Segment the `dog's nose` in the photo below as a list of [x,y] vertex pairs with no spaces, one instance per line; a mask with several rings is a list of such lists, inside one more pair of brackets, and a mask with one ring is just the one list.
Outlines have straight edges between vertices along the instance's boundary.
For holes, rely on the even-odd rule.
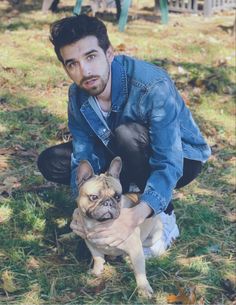
[[110,199],[109,199],[103,202],[104,207],[105,206],[112,206],[113,205],[113,201]]

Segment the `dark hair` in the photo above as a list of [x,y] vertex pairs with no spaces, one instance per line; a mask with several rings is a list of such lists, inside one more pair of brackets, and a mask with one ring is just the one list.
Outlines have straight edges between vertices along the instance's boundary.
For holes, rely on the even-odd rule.
[[64,18],[53,23],[50,28],[50,40],[54,46],[55,52],[59,60],[63,63],[63,60],[60,53],[60,48],[73,43],[87,36],[95,36],[98,40],[98,45],[102,48],[105,53],[110,46],[110,42],[108,36],[106,27],[103,22],[95,17],[90,17],[84,14],[81,15],[77,15]]

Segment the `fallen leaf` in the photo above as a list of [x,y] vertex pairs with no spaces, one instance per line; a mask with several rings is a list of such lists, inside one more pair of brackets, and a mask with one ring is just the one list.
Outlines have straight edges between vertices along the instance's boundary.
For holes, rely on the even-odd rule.
[[11,194],[13,189],[19,188],[21,185],[17,178],[13,176],[8,176],[8,177],[4,179],[4,180],[0,185],[0,194],[6,194],[10,195]]
[[91,279],[88,279],[87,282],[87,286],[82,289],[81,292],[97,294],[99,293],[106,288],[106,283],[104,279],[102,278],[95,278]]
[[0,155],[0,169],[3,170],[8,168],[9,166],[8,161],[8,157],[4,155]]
[[181,93],[181,95],[184,101],[187,106],[190,106],[191,102],[190,101],[188,92],[185,92],[185,91]]
[[182,66],[178,66],[178,73],[181,74],[187,74],[187,72]]
[[14,152],[14,150],[13,149],[8,147],[9,148],[0,148],[0,155],[3,155],[7,154],[7,155],[15,153]]
[[205,301],[204,297],[202,297],[198,300],[197,305],[205,305]]
[[226,215],[227,218],[230,222],[235,223],[236,221],[236,212],[228,212]]
[[13,148],[16,150],[27,150],[19,144],[15,144]]
[[[6,222],[10,219],[12,214],[12,210],[6,206],[5,207],[4,205],[0,207],[0,224],[2,224]],[[1,202],[1,198],[0,196],[0,200]]]
[[16,154],[18,156],[27,157],[31,157],[35,158],[39,155],[38,154],[35,150],[31,149],[25,151],[21,150],[17,151]]
[[184,197],[186,197],[184,193],[174,190],[176,191],[173,192],[172,199],[177,200],[182,200],[186,198]]
[[122,52],[126,50],[126,47],[124,43],[120,43],[122,44],[117,45],[115,49],[118,51]]
[[30,271],[37,269],[41,268],[40,267],[40,261],[33,257],[31,257],[27,260],[26,265],[27,269]]
[[15,286],[13,275],[10,271],[7,270],[2,273],[2,277],[1,278],[3,283],[2,283],[1,287],[6,293],[10,292],[11,293],[15,292],[17,289],[16,284]]
[[185,288],[180,287],[178,288],[179,292],[177,295],[172,294],[167,296],[167,303],[174,304],[186,304],[184,305],[191,304],[196,304],[196,296],[195,291],[196,293],[196,287],[194,286],[191,286],[187,287],[183,287]]

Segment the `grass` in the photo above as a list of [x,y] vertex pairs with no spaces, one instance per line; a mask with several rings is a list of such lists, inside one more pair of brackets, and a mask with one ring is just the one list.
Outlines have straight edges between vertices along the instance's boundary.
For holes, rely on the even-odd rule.
[[37,0],[33,2],[26,0],[12,9],[10,3],[4,0],[0,4],[1,13],[0,38],[2,46],[0,56],[0,132],[1,136],[0,157],[1,176],[0,181],[0,304],[20,305],[41,304],[167,304],[166,298],[168,294],[177,293],[177,287],[195,285],[197,300],[203,304],[231,304],[230,293],[223,285],[227,279],[235,286],[235,159],[234,155],[235,141],[235,103],[235,80],[234,37],[224,29],[233,24],[234,12],[220,13],[208,19],[198,16],[170,14],[170,21],[168,26],[161,25],[159,16],[154,23],[150,18],[151,13],[142,7],[152,5],[147,1],[135,1],[131,13],[134,18],[129,22],[125,33],[119,33],[116,24],[106,21],[112,43],[118,53],[124,53],[150,61],[168,70],[188,105],[191,109],[209,143],[212,147],[213,155],[204,167],[204,171],[196,181],[176,193],[174,203],[181,236],[174,246],[160,259],[152,259],[147,262],[147,274],[155,293],[151,302],[138,299],[134,277],[128,262],[116,263],[112,262],[108,263],[103,278],[98,280],[88,274],[89,264],[78,262],[76,255],[77,240],[60,242],[60,235],[70,232],[69,225],[75,204],[71,198],[68,188],[46,182],[39,173],[36,165],[37,155],[46,147],[63,141],[66,129],[67,91],[70,82],[58,62],[48,39],[48,29],[51,22],[71,13],[73,1],[62,2],[60,11],[56,14],[43,14],[40,10],[41,3]]

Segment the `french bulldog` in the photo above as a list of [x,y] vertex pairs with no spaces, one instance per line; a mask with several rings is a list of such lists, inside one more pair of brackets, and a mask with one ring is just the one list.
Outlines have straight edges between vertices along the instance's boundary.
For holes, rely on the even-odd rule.
[[[120,214],[121,209],[126,208],[131,208],[138,203],[139,199],[137,194],[129,194],[123,195],[119,177],[122,167],[122,162],[120,157],[116,157],[112,161],[108,170],[105,174],[95,175],[89,161],[81,161],[78,167],[78,180],[79,194],[77,198],[78,214],[85,228],[89,230],[101,222],[118,218]],[[93,268],[91,272],[98,277],[103,271],[105,261],[103,256],[107,255],[111,256],[128,255],[132,263],[139,293],[142,297],[151,298],[153,291],[146,277],[145,262],[143,247],[151,247],[161,236],[161,232],[163,224],[160,217],[157,215],[146,219],[140,226],[139,225],[123,243],[116,247],[105,245],[98,245],[89,239],[85,239],[86,244],[91,252],[94,262]]]

